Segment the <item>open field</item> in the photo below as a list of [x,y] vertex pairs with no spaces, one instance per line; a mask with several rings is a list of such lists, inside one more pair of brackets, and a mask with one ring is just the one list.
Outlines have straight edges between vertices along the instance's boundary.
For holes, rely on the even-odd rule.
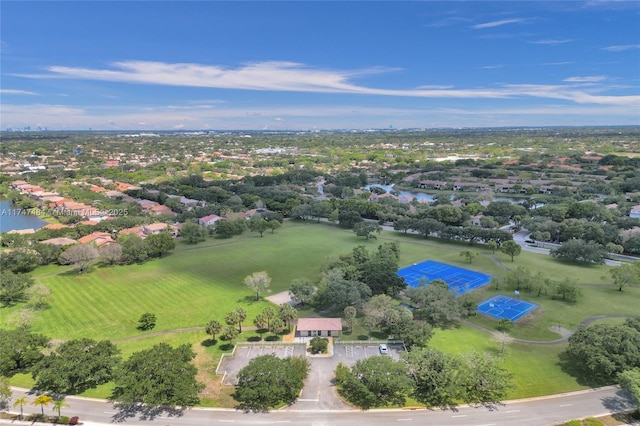
[[[627,288],[621,293],[607,283],[608,268],[604,266],[579,267],[562,264],[547,256],[524,253],[511,262],[508,256],[465,244],[445,244],[420,237],[385,231],[375,240],[364,240],[347,231],[325,224],[286,222],[283,228],[262,238],[253,234],[230,240],[209,240],[196,246],[180,245],[170,256],[140,265],[99,268],[81,275],[63,268],[47,267],[35,271],[36,280],[52,288],[53,302],[50,308],[38,313],[33,329],[54,339],[90,338],[116,340],[144,334],[136,329],[137,320],[142,313],[151,312],[157,314],[158,322],[153,332],[202,326],[211,319],[223,320],[226,313],[241,305],[249,311],[245,325],[251,325],[253,318],[268,302],[258,301],[242,282],[245,276],[257,271],[266,270],[272,278],[271,289],[274,293],[286,290],[293,279],[303,277],[318,278],[323,261],[328,257],[348,253],[357,245],[364,245],[371,251],[384,241],[393,240],[401,243],[400,267],[429,259],[486,273],[496,277],[505,274],[505,267],[525,266],[534,272],[541,270],[556,280],[569,276],[580,281],[583,295],[575,305],[527,294],[520,296],[541,305],[540,309],[519,321],[511,334],[515,337],[542,340],[556,339],[560,336],[547,329],[555,324],[573,330],[585,317],[604,314],[636,314],[640,288]],[[559,368],[557,357],[565,345],[538,346],[515,344],[507,344],[504,362],[518,382],[509,398],[516,398],[580,389],[577,381]],[[434,347],[449,351],[487,350],[497,354],[500,344],[481,332],[464,327],[437,332],[432,342]],[[173,344],[190,343],[200,346],[208,337],[201,331],[189,331],[118,343],[124,356],[162,341]],[[498,293],[509,294],[503,289],[497,291],[490,285],[464,296],[479,301]],[[470,248],[483,254],[470,265],[459,256],[459,251]],[[222,350],[217,346],[201,346],[216,362]],[[471,320],[492,329],[496,321],[479,315]],[[22,375],[12,378],[13,385],[30,386],[31,377]],[[103,397],[109,394],[110,384],[85,394]],[[15,308],[1,310],[3,318]],[[363,335],[363,331],[357,328],[353,336]]]
[[448,330],[437,330],[429,345],[435,348],[453,354],[474,351],[485,351],[503,360],[502,366],[513,373],[515,386],[509,393],[508,399],[515,399],[557,393],[587,388],[578,383],[576,379],[563,371],[558,364],[558,355],[566,349],[566,344],[542,346],[537,346],[514,343],[507,343],[505,347],[505,353],[501,354],[501,343],[490,336],[467,327],[460,327]]

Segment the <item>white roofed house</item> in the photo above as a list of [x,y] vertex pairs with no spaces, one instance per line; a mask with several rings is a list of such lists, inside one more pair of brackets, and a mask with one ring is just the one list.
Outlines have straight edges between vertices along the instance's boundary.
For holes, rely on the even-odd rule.
[[299,318],[297,322],[296,331],[296,337],[339,337],[342,330],[342,318]]
[[223,218],[217,215],[213,214],[211,215],[205,216],[199,219],[198,222],[201,225],[206,226],[210,226],[215,224],[215,223]]

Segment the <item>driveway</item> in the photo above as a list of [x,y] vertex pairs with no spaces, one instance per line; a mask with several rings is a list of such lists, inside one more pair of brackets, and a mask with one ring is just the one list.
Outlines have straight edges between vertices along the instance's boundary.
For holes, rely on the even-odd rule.
[[[297,401],[285,409],[294,411],[301,410],[306,411],[313,410],[343,410],[352,408],[344,403],[338,396],[336,388],[333,382],[334,372],[338,364],[342,363],[348,366],[353,366],[357,361],[374,356],[380,356],[377,343],[364,342],[360,344],[338,345],[333,346],[333,357],[309,357],[312,367],[300,396]],[[389,356],[398,360],[403,349],[401,345],[389,345]]]

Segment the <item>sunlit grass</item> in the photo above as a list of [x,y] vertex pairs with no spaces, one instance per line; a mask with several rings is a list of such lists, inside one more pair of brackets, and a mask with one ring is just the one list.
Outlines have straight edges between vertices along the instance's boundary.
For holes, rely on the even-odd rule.
[[[360,244],[372,251],[385,241],[399,241],[401,248],[400,268],[429,259],[490,274],[494,277],[504,276],[506,269],[521,265],[555,280],[569,277],[579,281],[583,296],[574,304],[523,293],[522,298],[540,304],[541,308],[518,322],[511,333],[514,337],[548,341],[560,337],[548,328],[557,324],[572,330],[588,316],[607,314],[636,314],[640,289],[630,287],[621,292],[608,283],[608,266],[579,267],[561,263],[548,256],[524,252],[512,262],[508,256],[477,246],[458,243],[447,244],[418,236],[383,231],[375,241],[358,238],[353,232],[325,224],[287,222],[284,227],[272,234],[268,231],[262,239],[255,233],[228,240],[210,239],[199,245],[179,244],[174,252],[164,258],[138,265],[96,268],[82,275],[66,267],[50,266],[38,268],[34,273],[36,281],[51,287],[53,302],[48,309],[37,312],[33,330],[55,339],[89,338],[115,340],[178,328],[203,327],[211,318],[224,322],[224,315],[240,305],[249,311],[245,326],[252,325],[253,317],[270,303],[263,300],[258,301],[242,282],[248,274],[264,270],[272,277],[271,293],[286,291],[292,279],[304,277],[318,279],[325,258],[347,253]],[[514,374],[516,386],[509,396],[515,398],[580,389],[580,384],[558,367],[558,355],[564,348],[563,344],[551,346],[507,344],[505,356],[498,354],[501,344],[482,332],[463,326],[458,328],[436,332],[430,345],[451,353],[467,352],[471,350],[488,351],[504,358],[504,366]],[[209,338],[202,330],[162,335],[118,343],[124,357],[158,343],[202,345]],[[149,333],[136,330],[138,319],[145,311],[157,314],[157,327]],[[491,284],[466,296],[478,302],[497,293],[510,294],[508,289],[496,290]],[[28,387],[34,383],[30,376],[22,374],[12,378],[12,385]],[[459,253],[467,248],[482,254],[470,264],[464,262]],[[86,396],[107,397],[112,385],[108,384],[85,393]],[[203,346],[216,364],[222,352],[219,342],[213,346]],[[478,315],[471,320],[490,329],[495,327],[496,320]],[[357,324],[350,339],[366,338],[368,331]],[[7,316],[21,306],[0,309],[0,322],[4,323]],[[254,331],[246,331],[239,340],[257,336]],[[215,406],[221,402],[207,401],[204,405]],[[301,314],[309,315],[311,311],[308,306]]]

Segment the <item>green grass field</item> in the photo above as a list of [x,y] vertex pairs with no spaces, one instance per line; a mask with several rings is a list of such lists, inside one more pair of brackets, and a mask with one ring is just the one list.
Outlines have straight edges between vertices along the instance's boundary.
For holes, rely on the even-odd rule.
[[[36,281],[51,287],[53,300],[49,309],[38,312],[32,329],[53,339],[89,338],[114,340],[146,334],[135,329],[141,313],[152,312],[159,318],[154,332],[179,328],[204,326],[211,319],[223,320],[226,313],[241,306],[248,310],[246,325],[251,325],[253,317],[269,303],[263,300],[258,301],[243,283],[244,277],[256,271],[267,271],[272,279],[271,293],[286,291],[293,279],[303,277],[316,279],[326,258],[350,252],[356,245],[365,245],[370,252],[386,241],[395,240],[401,243],[400,267],[429,259],[483,272],[499,278],[505,273],[505,267],[525,266],[534,272],[541,270],[556,280],[566,277],[579,279],[584,296],[574,305],[526,294],[520,296],[539,304],[542,308],[518,323],[511,334],[515,337],[544,340],[558,338],[548,327],[558,324],[572,330],[586,317],[602,314],[636,314],[640,288],[628,288],[621,293],[607,283],[608,267],[578,267],[561,264],[550,257],[523,252],[513,264],[506,255],[491,252],[479,246],[470,248],[484,255],[475,259],[471,265],[464,263],[458,252],[470,247],[466,244],[444,244],[434,240],[385,231],[375,240],[364,240],[353,233],[325,224],[288,222],[273,234],[267,232],[262,239],[254,233],[230,240],[211,239],[194,246],[180,244],[170,256],[140,265],[97,268],[81,275],[67,268],[48,266],[35,270]],[[505,364],[517,379],[517,386],[510,396],[515,398],[581,389],[576,380],[558,368],[557,356],[565,347],[510,344],[504,357]],[[471,349],[497,351],[500,345],[484,333],[465,327],[456,329],[437,332],[432,343],[436,347],[455,352]],[[200,344],[207,336],[202,332],[168,334],[119,344],[124,356],[162,341],[173,344],[188,343]],[[491,285],[467,296],[478,301],[497,293]],[[495,320],[478,315],[473,320],[488,328],[495,327]],[[30,386],[30,377],[22,375],[12,378],[13,385]],[[92,396],[107,396],[109,385],[87,393]],[[7,315],[19,307],[0,309],[0,321],[4,322]],[[206,348],[207,353],[217,359],[221,350],[216,346]],[[502,262],[504,267],[495,262],[490,256]],[[362,334],[362,330],[354,330],[354,335]]]

